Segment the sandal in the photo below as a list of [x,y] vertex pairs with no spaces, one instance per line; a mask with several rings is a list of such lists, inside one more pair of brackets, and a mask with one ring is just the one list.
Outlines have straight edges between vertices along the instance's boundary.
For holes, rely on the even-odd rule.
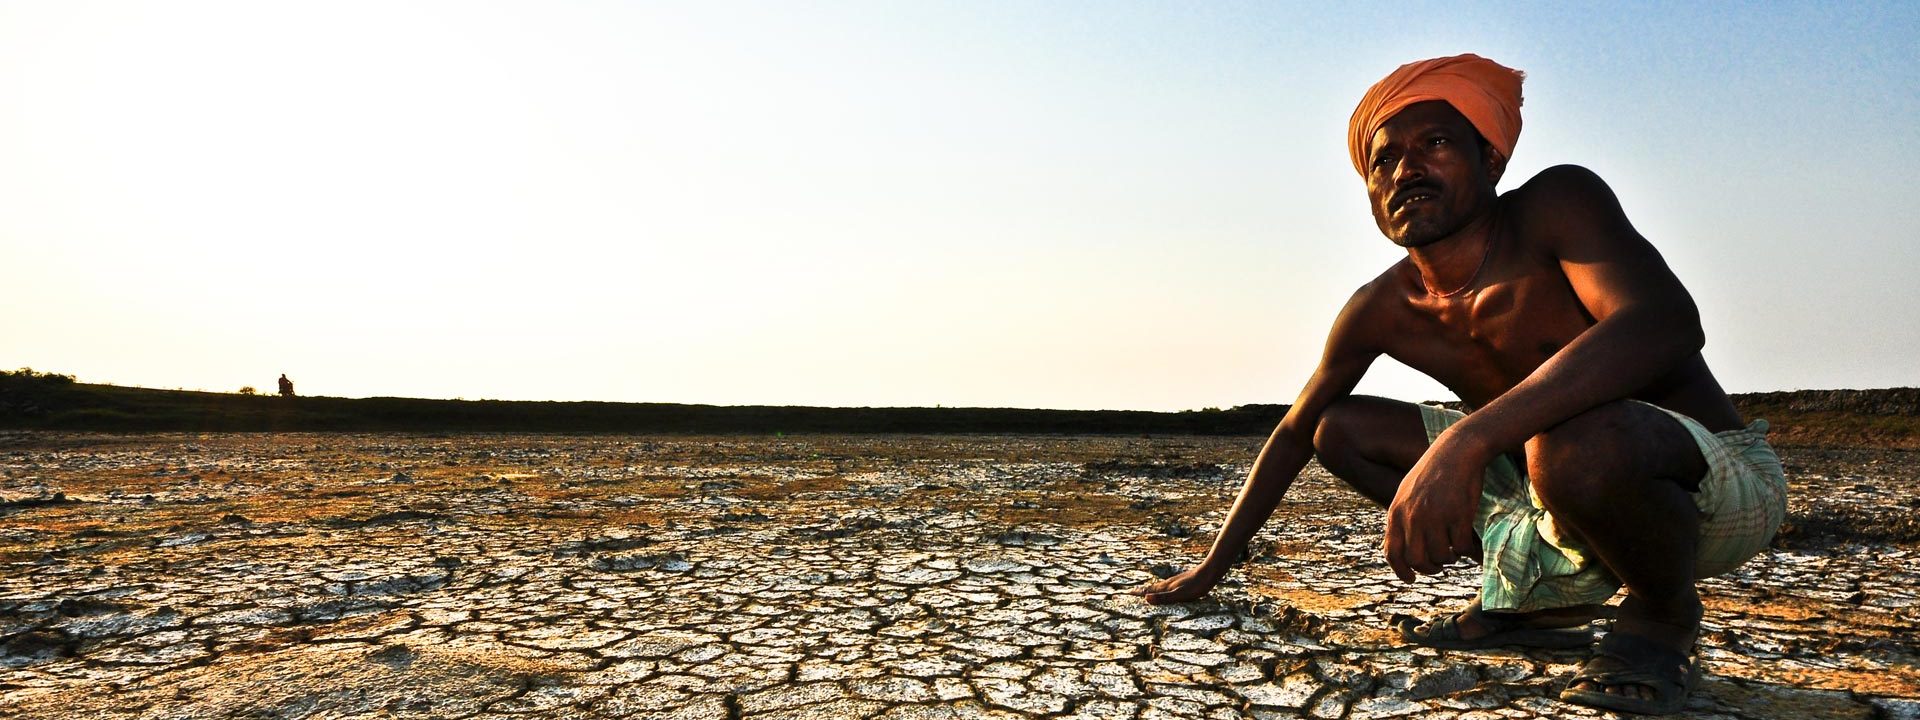
[[[1508,646],[1550,649],[1566,649],[1589,646],[1593,641],[1592,631],[1585,628],[1539,628],[1527,626],[1524,620],[1471,610],[1434,617],[1423,624],[1417,619],[1403,616],[1397,623],[1403,641],[1410,644],[1443,649],[1484,649]],[[1478,621],[1490,628],[1489,632],[1479,637],[1469,638],[1462,637],[1461,618],[1470,612],[1476,613]]]
[[[1594,653],[1559,696],[1562,701],[1603,709],[1642,714],[1670,714],[1683,709],[1691,692],[1699,682],[1699,669],[1688,654],[1681,653],[1641,636],[1609,632],[1597,645]],[[1583,681],[1592,681],[1604,686],[1639,685],[1653,690],[1653,698],[1641,698],[1610,694],[1601,689],[1575,688]]]

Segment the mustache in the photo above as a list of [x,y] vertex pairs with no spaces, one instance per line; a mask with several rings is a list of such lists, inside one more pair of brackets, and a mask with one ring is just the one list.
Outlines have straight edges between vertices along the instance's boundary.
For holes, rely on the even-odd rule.
[[1441,189],[1438,184],[1429,182],[1419,182],[1399,189],[1389,199],[1389,210],[1396,210],[1401,206],[1411,197],[1422,194],[1433,195],[1438,195]]

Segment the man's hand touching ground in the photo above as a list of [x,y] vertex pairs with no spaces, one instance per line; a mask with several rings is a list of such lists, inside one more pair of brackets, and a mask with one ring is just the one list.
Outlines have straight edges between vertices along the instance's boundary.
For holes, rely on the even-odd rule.
[[1139,592],[1149,604],[1159,605],[1185,602],[1205,597],[1223,577],[1225,573],[1208,570],[1206,565],[1202,564],[1164,579],[1158,580],[1142,587]]

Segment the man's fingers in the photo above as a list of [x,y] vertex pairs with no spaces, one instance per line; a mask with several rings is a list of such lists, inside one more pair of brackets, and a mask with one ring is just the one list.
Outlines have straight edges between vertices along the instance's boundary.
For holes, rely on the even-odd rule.
[[1410,527],[1407,532],[1406,542],[1403,551],[1403,562],[1413,571],[1421,574],[1432,575],[1437,573],[1444,553],[1446,540],[1443,531],[1427,528]]
[[1415,574],[1404,560],[1391,553],[1387,559],[1390,567],[1398,579],[1404,582],[1411,582],[1415,580]]
[[1444,567],[1452,562],[1456,556],[1453,552],[1449,533],[1446,528],[1432,528],[1422,535],[1422,553],[1414,559],[1422,563],[1415,565],[1416,570],[1429,575],[1436,575],[1443,571]]
[[1384,538],[1386,561],[1397,577],[1404,582],[1412,582],[1414,576],[1405,559],[1406,544],[1402,539],[1399,524],[1390,512]]
[[1430,561],[1421,562],[1413,561],[1409,563],[1410,568],[1415,572],[1422,575],[1435,575],[1439,574],[1441,567]]
[[1143,596],[1166,593],[1174,590],[1177,586],[1176,580],[1178,576],[1162,579],[1151,582],[1142,587],[1139,594]]
[[1140,587],[1136,594],[1146,598],[1149,604],[1158,604],[1162,602],[1178,602],[1179,600],[1168,600],[1182,593],[1184,588],[1189,587],[1192,581],[1191,571],[1186,571],[1169,577],[1151,581]]
[[1481,550],[1478,536],[1474,532],[1470,523],[1462,523],[1451,528],[1450,537],[1450,546],[1454,556],[1470,558],[1476,561],[1481,560]]
[[1201,594],[1194,591],[1191,585],[1180,586],[1176,587],[1170,585],[1168,587],[1143,594],[1145,601],[1149,604],[1157,605],[1184,602],[1196,598]]

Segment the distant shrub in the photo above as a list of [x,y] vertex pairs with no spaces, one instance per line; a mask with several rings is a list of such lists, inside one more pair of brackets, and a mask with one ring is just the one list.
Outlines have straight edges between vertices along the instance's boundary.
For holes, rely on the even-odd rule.
[[238,391],[239,394],[252,396],[257,394],[257,390],[252,386],[242,386]]
[[50,386],[63,386],[73,384],[77,379],[72,375],[38,372],[29,367],[24,367],[13,372],[0,371],[0,380],[32,383]]

